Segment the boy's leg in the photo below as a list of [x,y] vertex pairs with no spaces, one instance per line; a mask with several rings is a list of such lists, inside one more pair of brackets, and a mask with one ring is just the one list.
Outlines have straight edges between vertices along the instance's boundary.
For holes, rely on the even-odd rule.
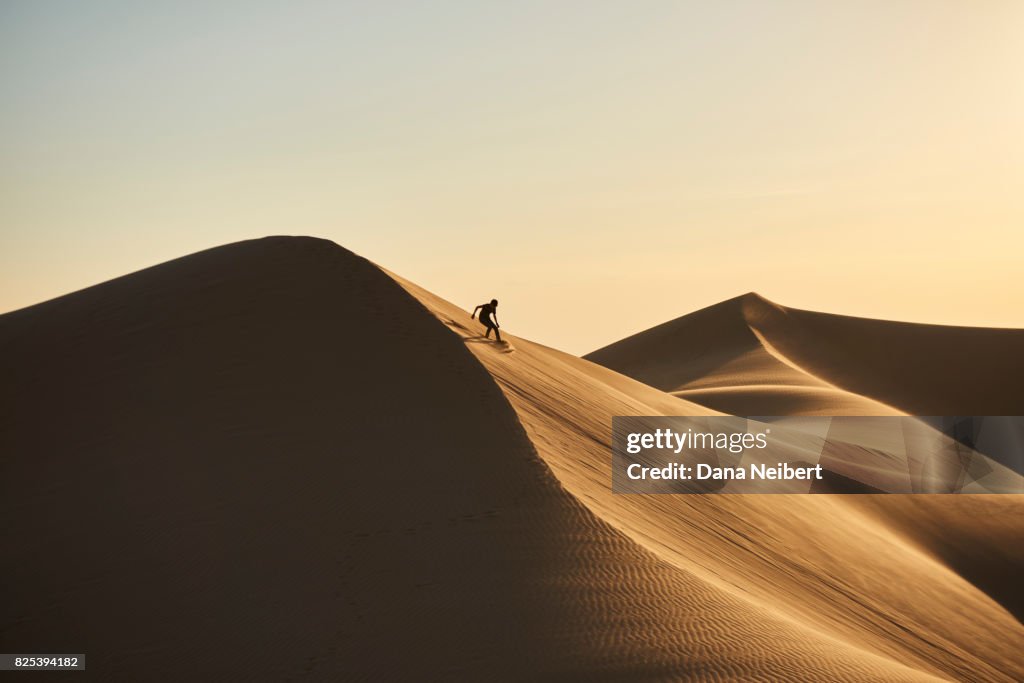
[[501,342],[500,332],[498,328],[496,326],[494,329],[496,337],[497,342]]
[[491,326],[487,325],[486,327],[485,338],[489,338],[491,331]]

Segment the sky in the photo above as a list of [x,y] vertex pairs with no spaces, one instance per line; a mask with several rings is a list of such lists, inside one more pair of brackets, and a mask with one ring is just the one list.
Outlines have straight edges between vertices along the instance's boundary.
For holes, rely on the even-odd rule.
[[496,296],[503,330],[577,354],[750,290],[786,306],[869,317],[950,324],[1024,328],[1024,2],[928,0],[654,2],[337,2],[72,2],[0,0],[0,312],[10,311],[207,247],[275,233],[326,237],[468,309]]

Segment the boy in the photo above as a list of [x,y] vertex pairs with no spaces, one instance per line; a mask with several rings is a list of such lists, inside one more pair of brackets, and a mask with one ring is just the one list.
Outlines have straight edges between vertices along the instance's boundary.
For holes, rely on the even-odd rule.
[[[498,303],[497,299],[493,299],[488,303],[482,304],[477,306],[472,313],[471,318],[475,318],[477,310],[480,310],[480,322],[486,326],[485,338],[489,338],[490,333],[493,328],[497,341],[501,342],[499,327],[496,318],[496,310]],[[491,316],[495,316],[493,320]]]

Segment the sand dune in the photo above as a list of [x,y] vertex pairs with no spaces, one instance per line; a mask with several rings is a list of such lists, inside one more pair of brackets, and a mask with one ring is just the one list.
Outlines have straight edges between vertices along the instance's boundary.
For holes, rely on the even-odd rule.
[[1016,415],[1024,413],[1024,396],[1017,388],[1024,375],[1024,330],[955,327],[872,320],[790,309],[750,293],[670,321],[590,353],[586,358],[656,387],[725,412],[764,415],[812,414],[879,415],[897,412],[920,415]]
[[[633,406],[622,394],[650,395],[616,376],[616,392],[601,391],[598,381],[608,373],[588,362],[511,336],[515,352],[509,355],[493,344],[466,344],[499,381],[539,452],[564,486],[598,515],[665,562],[745,601],[772,630],[781,622],[802,627],[809,646],[824,635],[833,642],[832,652],[861,652],[867,679],[897,678],[907,672],[885,668],[895,662],[933,676],[956,680],[1011,680],[1022,673],[1022,659],[1006,641],[1021,642],[1024,629],[1002,606],[929,553],[910,522],[889,524],[885,519],[886,499],[900,500],[901,496],[866,497],[882,500],[874,510],[853,503],[858,497],[792,496],[616,496],[610,493],[610,463],[607,450],[611,415],[660,415],[648,401]],[[468,340],[480,330],[463,311],[407,282],[399,280],[448,325]],[[965,537],[957,555],[965,567],[980,547],[986,551],[1022,532],[1020,518],[1006,517],[992,523],[1001,536]],[[917,496],[937,507],[958,497],[962,529],[971,528],[972,500],[984,501],[987,497]],[[700,415],[708,410],[683,402],[661,406],[667,414]],[[995,566],[1021,568],[1020,558],[1002,559]],[[994,591],[997,597],[1007,596],[1014,584],[1003,582]],[[1003,509],[1019,509],[1020,497],[1012,496]],[[764,655],[771,650],[769,634],[760,646]],[[816,676],[804,671],[799,677],[814,680]]]
[[[0,651],[38,650],[42,643],[88,653],[89,677],[99,680],[366,680],[1021,680],[1024,628],[1007,610],[1022,557],[1001,549],[1021,533],[1019,498],[941,497],[958,505],[941,518],[933,497],[855,499],[825,496],[611,496],[607,445],[610,415],[708,414],[713,410],[662,390],[651,375],[636,379],[522,339],[505,348],[483,340],[466,312],[330,243],[309,238],[267,238],[209,250],[0,317],[3,463],[0,470],[0,522],[10,551],[1,559]],[[687,370],[678,356],[664,361],[674,392],[723,368],[749,376],[759,366],[773,378],[759,386],[799,386],[822,393],[796,410],[852,395],[823,371],[771,339],[762,354],[736,323],[721,345],[736,349]],[[704,388],[730,388],[720,375]],[[991,515],[974,535],[976,514]],[[709,336],[705,356],[717,353]]]
[[778,351],[753,323],[771,315],[776,306],[754,295],[744,295],[701,310],[633,336],[589,354],[586,358],[673,394],[727,413],[742,415],[875,415],[902,414],[898,409],[842,389],[812,373]]

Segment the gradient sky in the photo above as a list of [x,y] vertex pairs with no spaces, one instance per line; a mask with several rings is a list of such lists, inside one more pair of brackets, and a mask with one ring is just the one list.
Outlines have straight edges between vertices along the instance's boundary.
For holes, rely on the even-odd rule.
[[956,324],[1024,327],[1024,2],[913,0],[726,2],[294,2],[0,2],[0,312],[14,309],[209,246],[269,234],[309,234],[329,238],[467,308],[495,296],[503,301],[498,315],[507,331],[578,354],[709,304],[753,289],[783,305],[873,317]]

